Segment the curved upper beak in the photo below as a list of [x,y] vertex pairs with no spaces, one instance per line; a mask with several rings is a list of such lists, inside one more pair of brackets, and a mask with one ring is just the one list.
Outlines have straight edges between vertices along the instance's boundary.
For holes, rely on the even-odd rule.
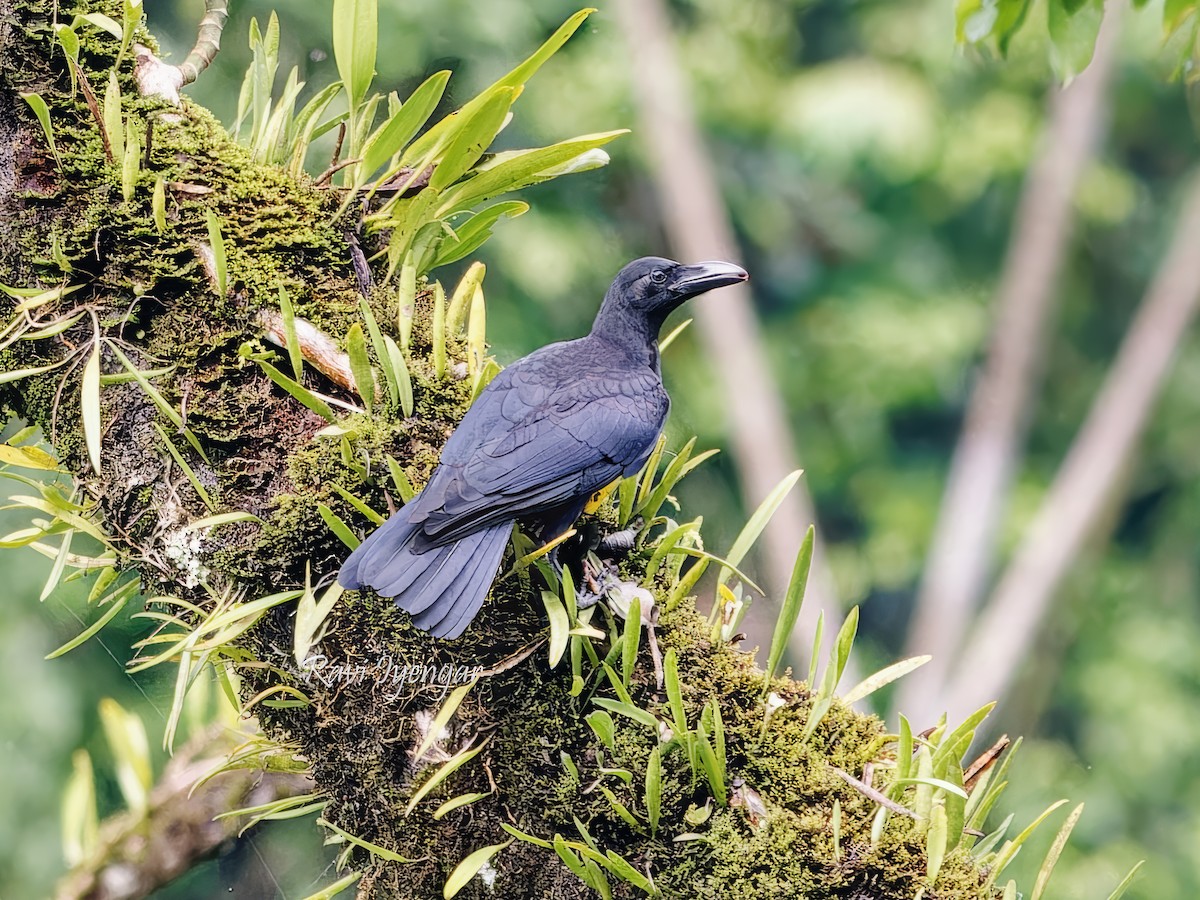
[[713,289],[746,281],[749,277],[747,272],[739,266],[724,261],[708,261],[679,267],[675,271],[673,280],[670,286],[672,291],[686,297],[694,296]]

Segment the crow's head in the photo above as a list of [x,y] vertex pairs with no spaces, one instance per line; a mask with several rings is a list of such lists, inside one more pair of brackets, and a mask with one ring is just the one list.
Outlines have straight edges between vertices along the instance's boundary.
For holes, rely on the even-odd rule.
[[686,265],[664,258],[645,257],[627,264],[617,275],[606,295],[597,324],[624,322],[627,328],[631,320],[641,319],[650,327],[651,337],[656,335],[667,315],[689,298],[716,288],[744,281],[748,278],[746,271],[731,263],[715,261]]

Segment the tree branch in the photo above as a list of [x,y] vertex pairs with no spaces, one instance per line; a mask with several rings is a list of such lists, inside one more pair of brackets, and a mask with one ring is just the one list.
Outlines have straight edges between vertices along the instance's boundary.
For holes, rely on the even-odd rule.
[[217,852],[223,843],[236,837],[245,823],[245,817],[214,818],[233,809],[254,806],[312,792],[317,788],[309,776],[240,768],[217,775],[193,791],[196,781],[222,762],[233,745],[225,729],[198,737],[170,760],[150,795],[148,806],[144,812],[123,811],[103,821],[96,851],[62,878],[56,892],[56,900],[132,900],[146,896]]
[[1200,292],[1200,177],[1192,178],[1173,240],[1120,348],[1111,369],[1030,528],[981,615],[951,680],[947,706],[951,717],[1003,695],[1012,682],[1049,609],[1054,594],[1092,532],[1101,524],[1106,508],[1117,501],[1122,472],[1129,463],[1170,370],[1172,360],[1195,315]]
[[1046,330],[1057,299],[1056,284],[1072,231],[1072,204],[1077,182],[1091,160],[1104,116],[1120,27],[1120,4],[1112,4],[1105,18],[1091,65],[1069,88],[1053,93],[1042,149],[1026,180],[1013,223],[1011,242],[995,297],[995,325],[986,360],[968,406],[959,442],[956,446],[907,640],[906,655],[932,654],[931,662],[902,683],[897,706],[922,719],[936,716],[946,689],[946,680],[986,584],[993,559],[996,529],[1003,515],[1013,475],[1016,471],[1040,376]]

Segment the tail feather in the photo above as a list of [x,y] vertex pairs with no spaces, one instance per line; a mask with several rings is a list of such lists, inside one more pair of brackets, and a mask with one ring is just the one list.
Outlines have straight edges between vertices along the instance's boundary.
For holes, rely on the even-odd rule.
[[409,522],[402,508],[367,538],[350,556],[339,573],[338,580],[347,589],[370,587],[382,596],[394,598],[397,605],[412,614],[414,624],[438,637],[458,637],[465,630],[484,602],[499,565],[512,524],[501,523],[464,536],[460,540],[432,548],[420,540],[420,527]]
[[[483,538],[460,568],[457,564],[451,568],[452,578],[438,581],[449,581],[436,596],[436,600],[422,612],[414,616],[413,623],[437,637],[458,638],[475,617],[487,596],[507,543],[509,528],[498,526],[478,533]],[[473,535],[458,544],[469,540]]]

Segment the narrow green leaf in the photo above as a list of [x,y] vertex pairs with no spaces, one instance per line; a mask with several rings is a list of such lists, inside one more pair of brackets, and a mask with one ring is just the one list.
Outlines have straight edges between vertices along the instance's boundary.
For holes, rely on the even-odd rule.
[[137,179],[141,168],[141,143],[140,138],[131,120],[128,124],[124,150],[121,162],[121,173],[122,195],[126,203],[131,201],[135,192]]
[[292,125],[291,158],[287,171],[294,178],[298,178],[304,170],[304,165],[311,142],[315,139],[319,119],[331,101],[342,89],[342,85],[336,82],[327,86],[307,102],[296,115]]
[[622,645],[622,680],[626,688],[630,687],[641,635],[641,599],[635,595],[630,603],[625,622]]
[[394,408],[398,403],[399,398],[398,387],[398,377],[390,363],[382,333],[366,298],[362,297],[360,301],[360,311],[373,349],[382,368],[390,402]]
[[486,271],[485,265],[480,262],[473,262],[461,278],[455,290],[450,303],[447,315],[446,327],[448,335],[457,335],[462,329],[468,306],[474,299],[477,291],[482,291],[481,287]]
[[397,462],[392,456],[388,455],[386,461],[390,474],[402,501],[406,503],[412,499],[416,492],[402,467]]
[[209,242],[213,255],[216,290],[219,297],[224,298],[227,293],[228,282],[227,263],[224,241],[222,236],[220,221],[214,211],[206,208],[205,213]]
[[456,771],[480,753],[487,745],[490,738],[483,740],[478,746],[461,750],[448,760],[415,792],[405,810],[405,816],[409,815],[416,806],[424,797]]
[[433,311],[431,340],[435,377],[440,380],[445,378],[447,362],[446,341],[446,299],[443,287],[440,282],[433,282]]
[[573,14],[533,54],[499,80],[498,85],[520,86],[529,80],[565,43],[583,23],[591,13],[595,12],[595,8],[584,8]]
[[362,102],[374,77],[378,37],[377,0],[334,0],[332,37],[335,60],[339,74],[347,93],[349,106],[353,110]]
[[165,197],[165,180],[161,175],[156,177],[152,195],[152,216],[156,228],[159,233],[165,232],[167,228]]
[[947,822],[945,810],[941,805],[935,805],[932,809],[931,818],[926,836],[927,876],[931,884],[935,883],[945,858],[947,839]]
[[397,112],[392,115],[369,138],[362,151],[362,171],[365,176],[370,177],[409,143],[435,110],[442,97],[451,73],[446,69],[433,74],[414,91]]
[[414,408],[414,397],[410,374],[402,352],[390,336],[384,335],[384,340],[389,368],[396,378],[399,397],[400,408],[405,417],[413,416]]
[[159,410],[180,432],[206,463],[210,461],[206,453],[193,432],[184,425],[182,417],[149,381],[148,373],[138,370],[115,343],[109,342],[110,349]]
[[1057,834],[1042,863],[1037,874],[1033,890],[1030,896],[1030,900],[1040,900],[1044,893],[1057,862],[1070,836],[1084,809],[1082,802],[1070,813]]
[[81,414],[85,440],[89,459],[94,473],[98,476],[102,476],[101,449],[101,439],[102,429],[100,395],[100,358],[101,344],[97,339],[82,373],[81,390]]
[[440,708],[425,733],[423,740],[413,755],[413,759],[419,760],[428,752],[472,688],[476,685],[477,679],[462,685],[452,691]]
[[558,595],[550,591],[542,591],[541,593],[549,621],[550,630],[549,649],[549,664],[551,669],[555,668],[565,652],[569,641],[570,623],[566,608]]
[[184,527],[184,531],[195,531],[243,521],[252,521],[263,522],[257,515],[244,511],[232,511],[224,513],[208,516],[193,520]]
[[446,815],[455,810],[474,803],[491,795],[487,792],[474,792],[472,793],[463,794],[446,801],[433,813],[433,819],[439,820]]
[[788,644],[793,629],[798,618],[803,601],[812,558],[815,535],[815,530],[810,524],[797,555],[792,574],[772,637],[764,686],[764,696],[770,687],[770,681],[774,678]]
[[369,416],[372,412],[375,392],[375,377],[368,356],[364,332],[360,324],[356,321],[348,331],[346,341],[351,370],[357,391]]
[[1132,884],[1136,876],[1143,866],[1146,860],[1141,860],[1133,866],[1133,867],[1125,877],[1109,896],[1107,900],[1120,900]]
[[306,407],[330,422],[334,422],[336,417],[327,403],[293,379],[289,378],[265,360],[257,359],[256,362],[270,379]]
[[720,763],[702,725],[697,735],[696,745],[699,753],[700,761],[713,796],[721,806],[727,805],[728,799],[724,768]]
[[16,466],[35,470],[56,472],[60,471],[57,460],[49,454],[37,447],[29,446],[16,447],[9,444],[0,444],[0,464]]
[[864,679],[841,698],[848,706],[861,700],[887,685],[922,666],[931,660],[932,656],[924,655],[902,660],[886,667]]
[[37,118],[42,128],[57,167],[61,173],[62,167],[62,162],[55,143],[52,123],[47,105],[40,94],[29,92],[22,92],[21,96],[25,99]]
[[486,358],[486,311],[481,292],[476,292],[476,296],[471,304],[469,315],[467,340],[468,348],[468,372],[473,375],[478,375],[483,369]]
[[378,526],[384,523],[385,517],[371,508],[367,503],[354,494],[335,483],[330,485],[332,489],[356,510],[374,524]]
[[416,860],[408,859],[393,851],[354,835],[344,830],[323,818],[318,818],[317,824],[329,829],[346,841],[365,850],[373,856],[387,861],[408,864],[416,862]]
[[121,44],[113,69],[115,70],[119,68],[132,40],[135,29],[141,20],[142,10],[142,0],[123,0],[122,7],[123,13],[121,31]]
[[824,610],[819,612],[813,640],[812,648],[810,654],[810,662],[807,680],[807,683],[810,689],[816,689],[816,671],[819,659],[819,653],[823,636],[824,622]]
[[303,357],[297,332],[295,310],[285,287],[281,284],[278,289],[278,295],[285,338],[286,348],[294,377],[297,383],[301,382],[303,375]]
[[445,193],[438,215],[444,215],[470,208],[488,199],[554,178],[557,169],[584,156],[593,150],[628,132],[626,129],[581,136],[545,147],[500,153],[478,168],[473,176]]
[[1005,844],[997,854],[989,872],[988,885],[994,884],[996,879],[1013,859],[1024,843],[1053,811],[1065,804],[1067,800],[1063,799],[1052,804],[1015,838]]
[[305,666],[311,650],[322,638],[325,632],[323,626],[344,591],[340,584],[335,581],[326,590],[321,599],[317,600],[306,571],[306,588],[298,600],[293,631],[293,649],[294,657],[298,665]]
[[597,698],[592,701],[595,705],[628,718],[644,726],[657,734],[659,724],[657,719],[649,712],[635,705],[631,702],[606,698]]
[[442,192],[465,174],[483,154],[499,132],[514,98],[514,89],[510,87],[492,88],[482,96],[479,105],[469,112],[464,109],[449,139],[443,154],[430,179],[429,189],[435,192]]
[[610,750],[615,749],[615,725],[610,715],[602,710],[596,710],[585,716],[585,721],[605,746]]
[[443,890],[443,900],[449,900],[458,894],[479,872],[492,858],[511,844],[514,839],[510,840],[501,844],[486,846],[475,851],[469,855],[459,863],[448,878]]
[[121,93],[115,69],[111,69],[109,75],[104,97],[101,117],[112,155],[111,162],[119,165],[125,156],[125,126],[122,114]]
[[129,600],[137,591],[137,581],[132,581],[114,593],[110,608],[98,619],[84,631],[44,657],[48,660],[64,655],[82,644],[101,631],[112,619],[116,617],[127,604]]
[[347,524],[325,504],[317,504],[318,511],[324,521],[337,537],[352,550],[356,549],[361,542],[353,533]]
[[567,842],[557,833],[554,838],[553,848],[569,870],[586,883],[588,879],[587,871],[583,863],[575,853],[567,846]]
[[664,682],[673,719],[672,727],[677,737],[682,737],[688,730],[686,708],[684,704],[678,670],[678,657],[674,648],[669,648],[664,657]]
[[611,849],[606,852],[604,859],[598,860],[620,879],[649,895],[656,895],[657,891],[647,877],[636,869],[620,855]]
[[398,298],[398,317],[397,328],[400,339],[399,344],[402,349],[407,349],[411,338],[412,322],[415,307],[417,270],[410,253],[405,259],[401,267]]
[[661,814],[662,778],[661,755],[659,748],[655,747],[651,750],[645,778],[645,799],[647,810],[647,815],[652,837],[656,835]]
[[552,849],[553,845],[548,841],[536,837],[527,833],[523,832],[506,822],[501,822],[500,827],[506,832],[512,835],[520,841],[545,849]]
[[[733,566],[738,566],[758,538],[777,509],[783,502],[802,474],[802,470],[796,470],[784,478],[759,505],[739,534],[726,557],[727,561]],[[718,575],[718,583],[727,584],[733,573],[728,568],[723,568]]]
[[215,504],[196,474],[162,428],[156,423],[152,423],[171,456],[188,479],[196,493],[203,503],[211,510],[216,508]]
[[830,680],[829,694],[833,693],[840,681],[849,657],[857,631],[859,616],[859,609],[857,605],[851,609],[837,636],[834,643],[832,665],[826,671],[826,678]]

